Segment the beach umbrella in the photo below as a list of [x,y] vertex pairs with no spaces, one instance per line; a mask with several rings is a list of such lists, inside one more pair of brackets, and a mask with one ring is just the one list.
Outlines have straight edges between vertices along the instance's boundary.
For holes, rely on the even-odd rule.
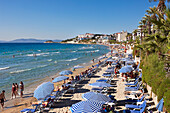
[[70,77],[64,76],[60,76],[56,77],[52,82],[54,83],[57,82],[68,79]]
[[74,69],[83,68],[85,67],[81,66],[77,65],[79,66],[74,66]]
[[131,72],[133,70],[132,67],[128,66],[126,66],[122,67],[119,71],[120,73],[124,73]]
[[163,112],[163,102],[164,104],[163,97],[159,102],[157,106],[155,107],[157,108],[159,112]]
[[45,82],[43,83],[36,88],[34,92],[34,97],[38,99],[39,100],[41,100],[45,98],[51,94],[54,89],[54,84],[50,82]]
[[104,95],[100,93],[90,92],[88,92],[84,94],[83,93],[82,98],[86,100],[91,100],[99,102],[103,102],[103,103],[111,101],[111,98],[106,95]]
[[89,84],[90,86],[101,87],[109,87],[113,86],[109,84],[104,82],[97,82]]
[[100,111],[100,110],[102,107],[103,103],[94,101],[88,101],[90,100],[86,101],[82,101],[72,105],[70,108],[71,112],[74,113],[92,113]]
[[65,70],[59,73],[61,75],[66,75],[73,74],[73,72],[68,70]]

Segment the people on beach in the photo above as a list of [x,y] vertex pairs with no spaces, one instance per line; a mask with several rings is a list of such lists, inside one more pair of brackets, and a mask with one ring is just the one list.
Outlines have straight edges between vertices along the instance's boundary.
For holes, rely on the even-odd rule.
[[13,99],[13,95],[16,99],[16,87],[14,83],[12,85],[12,93],[11,91],[12,95],[11,99]]
[[15,93],[16,95],[20,95],[18,93],[18,89],[19,87],[17,83],[15,83],[16,90]]
[[1,94],[0,92],[0,102],[2,110],[4,109],[4,102],[6,101],[5,94],[5,90],[3,90]]
[[19,85],[20,89],[20,96],[23,97],[24,85],[22,81],[21,81]]
[[114,69],[115,75],[116,78],[118,73],[118,68],[117,65]]

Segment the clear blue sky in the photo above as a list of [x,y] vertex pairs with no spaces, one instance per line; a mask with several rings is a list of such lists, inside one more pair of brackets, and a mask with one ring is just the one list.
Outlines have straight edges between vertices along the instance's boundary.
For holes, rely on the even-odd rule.
[[155,2],[150,3],[149,0],[0,0],[0,40],[11,40],[21,38],[25,38],[48,39],[65,39],[69,38],[74,37],[79,34],[83,34],[87,32],[90,33],[104,33],[109,34],[122,31],[122,30],[126,30],[130,32],[137,28],[139,22],[144,15],[146,10],[151,7],[158,4]]

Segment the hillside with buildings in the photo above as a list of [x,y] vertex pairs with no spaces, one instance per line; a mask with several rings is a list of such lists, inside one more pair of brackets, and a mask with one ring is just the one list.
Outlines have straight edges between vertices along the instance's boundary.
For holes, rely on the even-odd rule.
[[70,39],[68,39],[61,42],[65,43],[82,43],[97,44],[107,44],[111,42],[123,42],[128,41],[132,39],[132,34],[127,32],[128,31],[123,31],[121,32],[120,32],[112,34],[94,34],[92,33],[80,34],[74,38]]

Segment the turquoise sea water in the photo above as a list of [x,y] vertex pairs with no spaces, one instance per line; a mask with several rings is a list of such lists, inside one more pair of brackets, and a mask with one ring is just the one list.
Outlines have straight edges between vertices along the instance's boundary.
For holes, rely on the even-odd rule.
[[97,58],[100,56],[109,52],[109,48],[105,46],[99,45],[93,45],[71,44],[64,44],[54,43],[50,44],[46,43],[0,43],[0,91],[5,90],[9,92],[11,88],[12,83],[18,83],[21,81],[23,81],[25,85],[29,84],[34,83],[38,80],[48,76],[51,76],[61,71],[72,67],[76,65],[81,64],[89,63],[93,58]]

